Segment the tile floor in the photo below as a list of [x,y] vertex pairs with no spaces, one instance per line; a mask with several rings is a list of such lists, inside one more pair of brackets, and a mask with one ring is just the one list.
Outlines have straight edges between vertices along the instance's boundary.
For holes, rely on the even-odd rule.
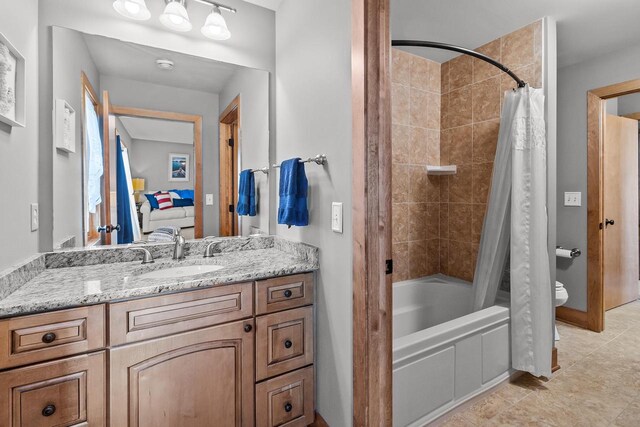
[[596,333],[558,322],[558,328],[562,338],[556,343],[561,367],[549,381],[542,381],[525,374],[513,382],[501,386],[493,392],[470,406],[437,423],[437,425],[450,427],[499,426],[601,426],[640,427],[640,300],[606,312],[605,332]]

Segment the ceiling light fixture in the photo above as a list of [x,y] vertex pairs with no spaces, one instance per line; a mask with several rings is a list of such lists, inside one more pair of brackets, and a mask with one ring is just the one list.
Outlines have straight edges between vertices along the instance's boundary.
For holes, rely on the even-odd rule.
[[122,15],[131,19],[138,20],[148,20],[150,17],[150,13],[145,4],[145,0],[116,0],[113,2],[113,6],[116,11]]
[[161,23],[170,29],[180,32],[186,32],[191,30],[192,26],[186,8],[186,0],[166,0],[166,6],[163,13],[159,18]]
[[[205,37],[215,40],[225,40],[230,39],[231,35],[221,11],[236,13],[236,9],[215,2],[210,0],[194,0],[192,1],[214,7],[201,28],[201,32]],[[186,8],[187,4],[187,0],[164,0],[166,4],[165,8],[159,19],[163,25],[172,30],[180,32],[187,32],[191,30],[192,26]],[[116,11],[127,18],[138,20],[146,20],[150,18],[150,13],[145,4],[145,0],[115,0],[112,5]]]
[[[208,16],[205,23],[201,29],[201,33],[206,37],[215,40],[226,40],[230,38],[231,34],[228,28],[225,20],[221,13],[221,9],[219,5],[214,5],[212,12]],[[234,8],[232,12],[236,12]]]
[[157,59],[156,62],[157,67],[162,70],[172,70],[174,67],[174,62],[168,59]]

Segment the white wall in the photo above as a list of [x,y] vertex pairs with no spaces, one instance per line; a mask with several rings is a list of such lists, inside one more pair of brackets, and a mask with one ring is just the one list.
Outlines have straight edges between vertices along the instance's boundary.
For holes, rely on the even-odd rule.
[[[310,226],[304,227],[276,226],[275,233],[290,239],[305,242],[320,247],[320,270],[317,276],[316,312],[317,326],[316,345],[317,371],[316,394],[317,410],[331,426],[350,426],[352,422],[352,307],[351,144],[352,115],[351,106],[351,3],[347,1],[283,0],[276,15],[276,119],[278,136],[275,146],[275,155],[278,162],[291,157],[306,157],[321,153],[327,154],[328,164],[324,167],[309,163],[306,168],[309,185],[309,202]],[[344,235],[331,232],[331,201],[343,202],[344,222]],[[279,174],[274,173],[273,178],[278,179]]]
[[[174,189],[194,189],[194,166],[195,162],[193,145],[143,140],[136,139],[129,145],[130,161],[131,165],[132,177],[141,177],[145,179],[145,192]],[[190,174],[188,182],[177,182],[169,181],[168,162],[170,153],[188,154],[190,157]]]
[[[236,96],[240,95],[240,124],[241,132],[239,144],[240,150],[240,170],[261,168],[269,166],[269,72],[247,68],[237,70],[226,84],[219,96],[219,106],[221,113]],[[264,233],[269,233],[270,202],[269,187],[269,176],[259,172],[254,174],[257,199],[257,211],[255,217],[241,216],[241,235],[246,236],[251,233],[251,226],[256,227]]]
[[56,247],[62,239],[75,235],[76,246],[83,246],[83,177],[82,168],[83,164],[82,121],[83,114],[82,107],[82,94],[80,86],[80,78],[81,72],[85,73],[96,92],[100,94],[99,79],[99,74],[95,64],[92,59],[84,39],[80,33],[60,28],[53,28],[53,75],[53,99],[65,99],[76,112],[76,153],[69,153],[57,149],[53,150],[53,240]]
[[[640,74],[640,45],[626,50],[610,52],[596,58],[563,68],[558,71],[558,190],[557,194],[558,210],[558,244],[567,247],[576,247],[582,249],[582,255],[574,260],[558,259],[557,266],[557,279],[565,284],[570,296],[566,306],[583,311],[586,311],[587,291],[587,259],[588,255],[587,240],[587,147],[586,93],[589,90],[624,81],[638,78]],[[563,207],[563,195],[565,191],[582,191],[582,207]]]
[[218,132],[219,100],[217,94],[203,92],[165,86],[108,76],[101,75],[100,82],[101,89],[109,91],[112,104],[117,105],[201,115],[203,119],[202,140],[203,182],[203,194],[210,193],[214,194],[214,206],[203,205],[203,232],[205,236],[219,234],[219,212],[217,196],[218,190],[219,171]]
[[[209,11],[208,7],[192,2],[188,9],[195,29],[186,34],[179,34],[168,30],[159,23],[157,18],[161,13],[164,3],[160,1],[148,1],[147,5],[151,11],[152,19],[143,22],[129,20],[117,14],[112,7],[112,1],[96,0],[57,0],[39,2],[38,41],[39,57],[40,113],[38,175],[39,200],[41,211],[41,231],[39,235],[39,247],[41,251],[51,250],[53,246],[53,154],[51,132],[52,78],[51,26],[59,26],[91,34],[100,35],[168,50],[178,51],[197,56],[265,70],[271,73],[275,72],[275,12],[240,0],[227,0],[226,4],[237,9],[238,14],[224,14],[232,34],[231,40],[223,42],[216,42],[206,39],[200,34],[199,29]],[[218,213],[210,215],[209,223],[205,220],[205,233],[218,234]],[[218,175],[217,170],[213,172],[205,171],[205,185],[217,185]],[[270,107],[274,109],[274,80],[270,77]],[[15,4],[2,0],[10,11],[15,9]],[[275,128],[275,118],[270,116],[270,127]],[[35,11],[29,11],[31,17],[38,15]],[[272,142],[275,135],[271,132]],[[212,207],[217,211],[217,206]]]
[[30,232],[30,203],[38,203],[38,123],[39,119],[38,104],[38,0],[23,0],[18,6],[14,1],[0,0],[0,30],[25,58],[26,70],[26,128],[10,127],[0,122],[0,184],[4,190],[4,198],[0,212],[0,222],[2,229],[0,240],[0,271],[37,252],[38,246],[38,232]]

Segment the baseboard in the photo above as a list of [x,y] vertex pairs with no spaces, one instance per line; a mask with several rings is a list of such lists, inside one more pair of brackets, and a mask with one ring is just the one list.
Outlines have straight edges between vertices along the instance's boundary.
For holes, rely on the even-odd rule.
[[581,311],[572,308],[561,306],[556,308],[556,319],[562,320],[562,321],[585,329],[589,329],[588,322],[588,317],[587,312]]
[[328,423],[324,420],[322,416],[317,412],[315,412],[315,417],[314,422],[309,426],[314,427],[329,427]]
[[555,372],[560,369],[560,366],[558,362],[558,355],[557,348],[554,346],[552,350],[552,372]]

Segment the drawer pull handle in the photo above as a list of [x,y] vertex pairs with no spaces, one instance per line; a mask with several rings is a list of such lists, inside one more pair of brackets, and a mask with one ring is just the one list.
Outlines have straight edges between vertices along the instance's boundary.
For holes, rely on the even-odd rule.
[[56,408],[55,405],[50,404],[45,407],[44,408],[42,411],[42,415],[46,417],[48,417],[52,415],[56,412]]
[[291,403],[287,402],[284,406],[284,410],[288,413],[292,411],[293,407]]
[[56,334],[52,332],[48,332],[42,336],[42,342],[48,344],[53,342],[56,338]]
[[284,345],[287,349],[291,348],[293,344],[292,341],[287,339],[287,340],[284,341]]
[[252,326],[251,324],[248,324],[244,325],[244,331],[248,333],[249,332],[252,330]]
[[292,295],[292,291],[288,289],[284,291],[284,295],[286,298],[290,298]]

